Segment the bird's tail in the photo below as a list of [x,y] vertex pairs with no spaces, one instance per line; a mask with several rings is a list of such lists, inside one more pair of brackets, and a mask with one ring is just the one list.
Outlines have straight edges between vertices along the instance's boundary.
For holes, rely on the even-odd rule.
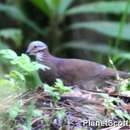
[[106,68],[102,73],[104,74],[101,74],[105,77],[111,78],[109,77],[118,78],[116,79],[121,78],[130,78],[130,73],[116,70],[110,68]]

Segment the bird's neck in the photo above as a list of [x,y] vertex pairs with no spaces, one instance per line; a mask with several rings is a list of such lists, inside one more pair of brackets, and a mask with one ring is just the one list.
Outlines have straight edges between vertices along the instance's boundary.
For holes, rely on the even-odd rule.
[[49,53],[48,49],[47,49],[43,51],[39,51],[36,56],[36,60],[39,62],[45,63],[49,61],[48,60],[53,56]]

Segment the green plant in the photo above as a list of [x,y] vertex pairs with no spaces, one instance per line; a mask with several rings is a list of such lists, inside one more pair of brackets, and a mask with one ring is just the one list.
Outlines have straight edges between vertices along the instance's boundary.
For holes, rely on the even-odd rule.
[[[34,103],[30,103],[30,106],[29,104],[26,110],[24,108],[23,101],[21,100],[17,100],[15,103],[10,106],[6,112],[2,114],[1,112],[0,115],[1,113],[0,124],[1,124],[0,128],[3,130],[10,130],[12,128],[12,130],[17,129],[15,128],[20,128],[20,129],[22,128],[24,130],[31,130],[32,128],[32,122],[34,117],[41,117],[43,116],[41,111],[36,109],[34,105]],[[23,114],[25,114],[25,123],[21,124],[16,123],[16,117],[20,116],[21,112]],[[6,119],[6,123],[8,123],[8,126],[6,126],[4,122]],[[3,126],[2,124],[3,122]],[[13,128],[11,127],[13,126]]]
[[21,100],[17,100],[19,101],[15,101],[17,102],[15,103],[10,107],[8,111],[9,115],[12,120],[16,120],[15,119],[21,111],[22,113],[23,111],[23,101]]
[[118,104],[122,101],[118,98],[111,97],[107,94],[102,94],[100,95],[104,97],[104,103],[103,104],[107,110],[111,110],[109,109],[114,110],[114,105],[115,107],[114,103]]
[[16,20],[17,21],[19,21],[25,24],[34,30],[38,33],[41,33],[42,35],[42,32],[40,28],[32,21],[28,18],[24,12],[17,6],[16,5],[12,5],[6,4],[8,5],[4,4],[1,4],[0,2],[0,11],[5,13],[10,17]]
[[116,77],[117,83],[116,88],[117,92],[121,93],[124,92],[129,91],[129,78],[127,79],[122,79],[119,75],[117,71],[116,66],[114,64],[112,59],[110,58],[109,57],[109,62],[113,69],[116,73]]
[[[14,95],[14,93],[11,94],[13,95],[9,95],[9,94],[1,99],[0,104],[0,129],[3,130],[14,130],[16,127],[16,118],[20,112],[23,112],[23,104],[22,100],[19,99],[18,101],[18,97],[19,97],[18,93]],[[11,87],[10,85],[9,87]]]
[[55,111],[52,116],[50,120],[51,120],[50,126],[52,122],[53,124],[55,119],[56,123],[56,125],[57,123],[60,128],[58,129],[63,129],[64,125],[64,121],[66,114],[65,109],[63,108],[60,109],[62,110]]
[[22,32],[20,29],[14,28],[10,28],[6,29],[1,29],[0,32],[0,42],[7,42],[8,40],[12,40],[13,42],[16,46],[17,47],[19,47],[21,45],[23,37]]
[[112,115],[116,116],[122,119],[123,120],[128,119],[126,120],[130,121],[130,116],[127,111],[120,110],[118,107],[119,106],[124,102],[120,99],[118,98],[111,97],[107,94],[101,94],[101,95],[104,99],[103,105],[104,105],[108,113]]
[[[67,15],[68,16],[72,16],[72,15],[93,13],[94,14],[113,14],[118,15],[123,14],[123,16],[121,24],[120,25],[120,20],[119,22],[103,21],[80,22],[76,23],[71,23],[73,24],[68,27],[73,30],[75,29],[79,29],[83,28],[84,29],[88,29],[96,31],[113,37],[117,37],[118,41],[121,39],[125,39],[130,40],[129,37],[129,31],[130,25],[125,23],[127,15],[128,14],[130,13],[129,9],[129,5],[130,1],[122,1],[124,2],[118,1],[105,1],[95,2],[88,4],[87,3],[85,4],[72,7],[70,7],[73,2],[76,2],[73,0],[61,0],[63,1],[57,0],[44,0],[46,1],[38,0],[32,0],[32,3],[37,7],[49,18],[49,21],[48,32],[49,30],[52,36],[52,37],[48,39],[51,39],[51,45],[52,47],[54,43],[55,46],[58,46],[58,44],[61,44],[61,39],[63,36],[63,32],[59,26],[63,22]],[[75,45],[76,45],[80,44],[80,48],[79,46],[78,49],[82,49],[82,45],[81,44],[76,42]],[[99,44],[95,45],[98,46],[98,45]],[[107,47],[109,47],[108,44]],[[90,48],[89,48],[90,50],[92,49]],[[101,27],[102,25],[102,29]]]
[[24,126],[24,130],[31,130],[31,125],[33,117],[34,105],[33,103],[29,105],[26,113],[26,122]]
[[0,113],[0,129],[3,130],[14,130],[15,128],[16,122],[14,121],[10,118],[8,113],[2,112],[4,113]]
[[[40,68],[44,70],[47,69],[48,69],[50,68],[46,66],[38,63],[36,62],[31,62],[30,58],[25,54],[23,54],[20,56],[19,56],[13,51],[9,49],[4,49],[6,50],[1,50],[0,52],[0,56],[6,60],[9,64],[11,67],[11,71],[9,73],[6,77],[10,78],[10,80],[13,80],[17,86],[29,89],[34,89],[38,84],[39,86],[40,80],[38,76],[37,71]],[[33,79],[35,80],[32,80]]]
[[54,103],[57,103],[58,99],[59,101],[61,97],[64,93],[72,91],[70,90],[72,89],[66,86],[65,87],[62,81],[63,80],[58,79],[57,78],[54,86],[49,86],[48,84],[44,84],[43,88],[44,86],[44,91],[50,94],[50,96],[52,96]]
[[[17,3],[13,2],[13,4],[7,4],[9,5],[1,4],[0,7],[0,11],[4,12],[14,19],[29,26],[33,29],[38,32],[42,32],[42,35],[46,37],[47,35],[48,39],[49,45],[51,49],[54,53],[58,53],[61,52],[61,49],[64,49],[64,44],[65,46],[68,41],[64,43],[65,42],[61,39],[64,39],[64,35],[66,34],[66,30],[70,30],[81,29],[81,28],[86,29],[93,30],[106,35],[113,37],[117,38],[116,39],[117,46],[121,43],[120,41],[121,39],[130,40],[129,35],[130,31],[130,27],[129,23],[126,23],[127,17],[130,12],[129,6],[130,4],[130,0],[126,1],[103,1],[103,0],[98,2],[86,3],[80,5],[74,6],[72,6],[72,3],[76,2],[76,0],[31,0],[30,2],[38,9],[42,12],[41,13],[40,15],[49,17],[47,18],[49,24],[42,29],[39,29],[38,24],[35,23],[30,20],[26,15],[23,8],[22,7],[22,1],[19,2],[21,5],[17,5]],[[63,26],[62,27],[59,25],[65,24],[65,21],[68,15],[70,18],[71,16],[79,14],[89,14],[89,13],[101,15],[103,14],[107,16],[108,15],[113,14],[118,16],[121,15],[121,21],[113,22],[107,18],[105,21],[97,20],[99,21],[96,20],[89,22],[88,21],[72,23],[71,25]],[[86,44],[89,41],[85,41],[86,47],[84,48],[83,48],[84,44],[82,46],[81,41],[78,42],[71,39],[73,42],[70,41],[69,43],[73,43],[73,46],[70,44],[69,48],[75,48],[74,45],[79,47],[77,48],[79,49],[84,49],[84,50],[88,47],[89,49],[86,50],[92,50],[97,52],[99,50],[93,49],[96,46],[90,44],[92,43]],[[115,52],[113,55],[121,53],[120,52],[120,50],[118,51],[111,48],[112,51]],[[53,48],[58,47],[58,52]],[[109,45],[106,44],[107,49],[109,49]],[[105,53],[109,54],[109,52],[104,50]],[[88,46],[93,46],[93,48],[92,48]],[[98,44],[95,45],[98,47]],[[51,38],[50,36],[51,33]]]

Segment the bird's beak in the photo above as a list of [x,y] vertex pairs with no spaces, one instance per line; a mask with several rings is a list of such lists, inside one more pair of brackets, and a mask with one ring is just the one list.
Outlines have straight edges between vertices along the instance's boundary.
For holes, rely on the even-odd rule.
[[30,55],[30,53],[27,49],[26,54],[29,55]]
[[27,49],[26,52],[27,55],[31,56],[35,56],[36,54],[34,51],[34,50]]
[[26,54],[28,55],[32,54],[29,52],[31,52],[29,48],[26,50]]

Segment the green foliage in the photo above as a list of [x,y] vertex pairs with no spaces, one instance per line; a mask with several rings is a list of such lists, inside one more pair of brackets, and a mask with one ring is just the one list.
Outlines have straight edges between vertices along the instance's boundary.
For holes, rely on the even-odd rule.
[[[96,22],[82,22],[73,24],[69,27],[72,29],[82,29],[80,28],[85,29],[90,29],[98,32],[109,36],[116,37],[118,36],[119,29],[120,27],[120,23],[118,22],[109,22],[111,21],[107,22],[109,21],[104,22],[98,21],[94,21]],[[123,32],[120,38],[121,39],[130,40],[129,33],[130,35],[130,24],[125,24],[123,28]]]
[[129,91],[129,82],[130,82],[129,78],[127,79],[122,79],[119,75],[117,71],[117,69],[113,62],[111,58],[109,58],[109,61],[111,66],[116,73],[117,87],[116,85],[117,90],[120,94],[125,92]]
[[118,85],[118,89],[119,93],[123,93],[122,94],[125,92],[129,92],[129,81],[130,83],[129,79],[120,79]]
[[59,93],[57,92],[55,92],[55,88],[51,86],[47,85],[49,84],[44,84],[44,91],[48,93],[52,96],[54,101],[56,101],[60,99]]
[[103,104],[108,112],[111,112],[108,114],[113,114],[118,117],[122,119],[123,120],[128,119],[126,120],[130,121],[130,116],[127,111],[120,110],[118,107],[120,105],[124,102],[120,101],[122,100],[117,98],[111,97],[107,94],[102,94],[100,95],[104,97],[104,101]]
[[2,50],[0,51],[0,55],[4,58],[10,61],[11,60],[15,60],[13,59],[17,58],[17,54],[13,51],[10,49],[5,49],[7,50]]
[[15,129],[15,125],[16,125],[14,121],[11,120],[8,114],[9,113],[0,113],[0,129],[3,130],[14,130]]
[[32,3],[36,6],[44,13],[49,17],[50,17],[55,14],[58,14],[60,16],[64,16],[68,8],[74,0],[43,0],[45,1],[41,0],[32,0]]
[[[5,76],[5,79],[2,79],[1,77],[0,81],[0,111],[3,111],[1,109],[3,109],[3,107],[7,107],[5,106],[11,104],[9,103],[6,104],[6,100],[5,102],[6,99],[4,98],[12,97],[16,96],[19,92],[19,91],[14,81],[15,80],[10,80],[6,77],[8,76]],[[4,106],[3,104],[4,102],[5,104]],[[9,99],[8,100],[9,102]]]
[[104,97],[104,103],[103,104],[107,110],[112,109],[113,109],[115,105],[114,104],[114,103],[118,104],[122,101],[121,100],[117,98],[111,97],[107,94],[102,94],[100,95]]
[[[89,43],[86,41],[73,41],[65,43],[63,46],[60,47],[63,49],[73,48],[74,49],[82,50],[86,51],[84,50],[90,51],[97,52],[99,53],[108,55],[109,53],[109,57],[111,55],[116,55],[119,57],[117,58],[122,58],[126,60],[130,60],[130,53],[126,51],[118,49],[117,51],[117,49],[103,43],[101,44],[102,43],[97,43],[95,48],[95,44],[90,42]],[[59,51],[59,49],[55,50],[58,51]]]
[[[27,108],[27,110],[25,114],[25,116],[26,120],[24,124],[18,126],[21,128],[23,128],[23,130],[32,130],[32,123],[33,117],[42,117],[43,116],[41,111],[40,110],[36,110],[34,103],[31,103]],[[23,108],[22,107],[22,109],[23,109]]]
[[24,86],[24,88],[26,84],[26,80],[24,75],[19,72],[15,70],[13,70],[9,73],[8,77],[12,79],[13,81],[14,79],[15,85],[22,86],[20,87]]
[[57,78],[54,86],[49,86],[48,84],[44,84],[44,91],[50,94],[51,97],[52,95],[53,100],[55,103],[59,100],[60,100],[61,97],[64,93],[72,91],[71,90],[71,88],[64,86],[63,82],[61,81],[63,80],[58,79]]
[[[125,9],[125,8],[127,5],[128,4],[127,1],[102,1],[93,3],[87,4],[85,4],[70,8],[67,12],[67,15],[71,15],[85,13],[102,13],[109,14],[107,13],[116,14],[120,14],[124,13]],[[129,7],[128,13],[130,14],[130,9]]]
[[59,111],[58,111],[55,113],[56,117],[59,117],[57,118],[61,120],[64,119],[65,115],[65,110],[63,109]]
[[[10,40],[14,42],[16,48],[20,47],[24,48],[25,46],[22,42],[24,33],[26,36],[25,30],[30,36],[29,38],[25,36],[24,44],[31,39],[39,38],[39,35],[48,39],[49,45],[53,52],[61,52],[60,50],[68,48],[80,49],[85,50],[99,52],[96,54],[102,54],[117,55],[122,58],[130,60],[130,53],[119,49],[120,40],[130,40],[129,33],[130,35],[130,27],[129,23],[126,23],[127,17],[130,12],[130,0],[126,1],[104,1],[88,3],[81,5],[71,7],[72,3],[76,1],[72,0],[31,0],[34,6],[41,10],[42,14],[37,14],[40,20],[45,14],[49,19],[41,19],[44,25],[44,20],[48,20],[47,23],[50,23],[41,28],[38,24],[35,16],[33,16],[33,21],[31,20],[29,15],[24,12],[25,7],[21,8],[22,6],[22,0],[17,2],[20,3],[18,7],[13,0],[14,5],[10,5],[7,1],[8,4],[0,4],[0,11],[5,13],[17,23],[18,29],[16,28],[9,27],[6,29],[0,29],[0,49],[9,48],[7,44],[6,45],[6,40]],[[23,54],[19,57],[14,51],[8,49],[8,50],[0,50],[0,56],[10,65],[10,71],[7,76],[6,74],[4,79],[0,79],[0,111],[6,107],[9,108],[10,102],[12,103],[9,98],[2,100],[4,97],[13,96],[17,95],[17,88],[20,87],[30,89],[34,88],[41,83],[38,76],[37,71],[40,67],[44,70],[49,68],[43,65],[39,64],[35,62],[31,62],[30,58],[27,55]],[[117,39],[115,43],[118,44],[115,48],[111,47],[105,43],[95,44],[87,41],[73,41],[70,36],[70,42],[66,42],[62,41],[66,38],[66,27],[68,32],[68,28],[71,27],[71,31],[78,29],[92,30],[101,34]],[[55,103],[60,99],[63,94],[70,91],[71,89],[64,86],[61,80],[57,79],[57,80],[54,86],[50,86],[44,83],[44,90],[49,93]],[[128,113],[114,108],[116,108],[115,103],[121,105],[121,100],[107,96],[104,96],[104,105],[108,111],[113,111],[111,112],[122,119],[126,119],[130,120],[130,117]],[[81,14],[88,14],[90,13],[98,15],[102,14],[106,16],[106,21],[99,20],[99,21],[94,20],[90,22],[85,21],[76,23],[76,21],[68,26],[68,22],[64,21],[69,15],[69,18],[74,15]],[[41,112],[37,111],[32,103],[28,108],[26,115],[26,123],[21,127],[25,130],[31,130],[31,122],[33,117],[36,116],[41,117]],[[12,120],[23,110],[23,103],[18,102],[9,110],[9,114]],[[11,121],[7,115],[3,122],[1,118],[4,115],[0,116],[0,129],[4,130],[14,130],[14,127],[10,128]],[[128,80],[120,80],[118,86],[121,92],[127,91],[129,82]],[[54,115],[60,119],[63,119],[65,115],[65,110],[60,110],[62,111],[57,111]],[[107,16],[111,14],[115,14],[117,19],[122,14],[121,22],[118,20],[113,22]],[[51,122],[47,116],[43,117],[46,124],[48,125]],[[29,31],[27,30],[26,26],[30,27]],[[67,26],[60,26],[67,23]],[[28,12],[32,14],[32,9]],[[26,5],[27,9],[29,7],[27,3]],[[56,48],[59,51],[55,51]],[[61,44],[64,42],[62,46]]]
[[[13,51],[9,49],[5,49],[7,50],[1,50],[0,52],[0,56],[9,62],[9,63],[13,68],[10,72],[8,76],[10,78],[16,82],[18,86],[26,88],[31,89],[37,86],[34,85],[39,85],[40,80],[36,80],[39,78],[35,77],[38,75],[36,74],[38,69],[40,68],[44,70],[46,69],[50,69],[47,66],[40,64],[36,62],[31,62],[30,58],[27,55],[23,54],[21,56],[17,56],[17,54]],[[29,82],[31,82],[30,86],[28,86],[29,84]],[[33,79],[35,78],[35,79],[33,82],[32,79]]]
[[32,0],[31,2],[43,12],[48,16],[50,15],[50,12],[47,4],[45,0]]
[[0,4],[0,11],[5,13],[12,18],[18,21],[22,22],[30,27],[39,33],[43,34],[42,33],[42,32],[40,28],[32,21],[27,17],[21,9],[15,6],[10,5]]
[[123,111],[118,109],[119,110],[115,110],[115,114],[120,118],[123,120],[126,120],[126,118],[129,122],[130,120],[130,116],[127,111]]
[[16,116],[17,117],[20,112],[23,112],[23,101],[22,100],[18,100],[17,102],[13,104],[14,105],[10,107],[8,113],[9,111],[9,115],[11,119],[15,120]]
[[64,16],[66,15],[66,13],[70,6],[74,1],[75,0],[61,0],[59,6],[58,11],[59,15]]
[[58,122],[59,126],[61,126],[63,127],[62,123],[63,125],[63,120],[64,120],[66,115],[65,110],[66,109],[62,108],[61,109],[53,113],[52,118],[51,116],[51,121],[52,123],[54,119],[56,119],[60,122]]
[[0,38],[3,38],[8,40],[9,39],[13,40],[13,42],[17,45],[15,46],[20,46],[23,38],[22,35],[22,31],[19,29],[11,28],[13,29],[9,28],[11,29],[1,29],[0,32]]
[[8,49],[9,47],[6,43],[0,40],[0,50],[3,49]]
[[59,79],[56,79],[55,85],[54,86],[56,91],[58,91],[60,95],[62,95],[67,92],[70,92],[71,90],[72,89],[66,86],[64,86],[63,81]]
[[120,25],[117,37],[115,44],[116,44],[115,48],[119,48],[118,47],[120,43],[121,38],[122,40],[122,36],[124,32],[125,24],[126,23],[129,12],[130,7],[129,9],[130,5],[130,0],[128,0],[128,1],[124,10],[124,12],[122,16],[120,21]]
[[113,62],[111,58],[109,58],[109,62],[111,66],[116,73],[116,78],[117,82],[116,89],[120,94],[124,94],[122,93],[129,91],[129,82],[130,82],[129,78],[127,79],[122,79],[119,75],[117,71],[117,69]]
[[[8,79],[7,82],[5,79],[4,81],[6,84],[3,84],[6,86],[1,86],[2,84],[1,85],[1,81],[0,79],[0,93],[4,95],[5,96],[0,95],[0,129],[3,130],[14,130],[16,127],[16,122],[15,117],[21,112],[23,112],[23,102],[21,100],[17,100],[19,99],[18,96],[19,98],[18,92],[12,92],[12,87],[14,90],[14,86],[10,86],[12,85],[8,84],[7,83]],[[4,93],[2,92],[7,91]]]
[[[126,40],[130,40],[129,35],[130,31],[130,27],[129,23],[126,24],[127,17],[130,12],[130,1],[105,1],[86,3],[84,4],[71,7],[72,3],[76,1],[74,0],[31,0],[32,4],[42,12],[43,18],[45,14],[49,19],[48,23],[49,23],[44,29],[40,29],[38,25],[31,21],[22,10],[21,6],[16,6],[10,5],[0,4],[0,11],[2,11],[9,15],[12,18],[25,24],[29,26],[37,32],[41,34],[46,37],[47,37],[49,44],[50,49],[55,52],[54,48],[59,47],[60,51],[63,48],[60,48],[63,41],[65,34],[63,33],[66,33],[64,27],[60,27],[64,22],[65,24],[64,20],[67,16],[71,17],[72,15],[81,14],[86,14],[91,13],[101,15],[99,14],[104,14],[107,16],[108,14],[121,15],[122,15],[122,22],[119,21],[113,22],[112,21],[107,19],[104,21],[95,21],[87,22],[87,21],[76,23],[70,25],[72,30],[77,29],[86,29],[93,30],[102,34],[116,38],[117,38],[116,44],[119,44],[119,41],[122,39]],[[109,54],[109,52],[104,49],[105,53]],[[87,41],[86,42],[90,44],[88,45],[92,44]],[[86,47],[84,48],[87,48],[87,44]],[[51,38],[50,36],[51,33]]]
[[[64,36],[62,35],[64,30],[64,29],[59,28],[59,24],[60,25],[64,22],[63,20],[67,17],[65,16],[70,16],[80,14],[84,14],[90,13],[97,14],[103,14],[108,15],[106,14],[122,15],[123,22],[117,21],[118,22],[108,20],[108,19],[104,21],[93,21],[89,22],[83,21],[85,22],[72,23],[69,27],[70,30],[70,26],[72,31],[76,29],[86,29],[93,30],[102,34],[116,38],[117,38],[116,44],[119,44],[120,39],[129,40],[130,40],[129,34],[130,32],[130,26],[128,22],[126,25],[126,20],[127,16],[130,12],[130,1],[107,1],[93,2],[86,4],[71,7],[72,3],[76,1],[72,0],[61,0],[63,1],[57,0],[47,0],[43,1],[39,0],[32,0],[32,3],[37,7],[45,14],[49,17],[49,26],[47,27],[50,32],[48,35],[49,39],[48,41],[52,43],[48,45],[52,46],[52,50],[53,48],[53,44],[58,47],[59,50],[65,49],[64,48],[64,47],[60,45],[62,43],[61,38],[62,40]],[[84,50],[88,50],[89,46],[93,47],[96,51],[100,53],[104,51],[103,53],[109,54],[109,45],[105,45],[105,48],[102,47],[102,51],[98,51],[98,47],[95,48],[95,44],[93,45],[92,46],[90,42],[86,41],[85,43],[87,43],[84,49]],[[125,53],[120,55],[120,51],[122,52],[121,50],[117,51],[119,52],[118,54],[116,49],[115,51],[113,48],[114,47],[110,48],[110,53],[111,51],[113,55],[118,55],[123,58],[125,57],[129,58],[129,54]],[[77,48],[82,49],[82,47],[80,47],[80,43],[83,41],[79,41]],[[70,45],[71,47],[75,49],[75,47]],[[62,51],[55,51],[54,49],[54,52],[60,52]],[[53,36],[50,39],[50,34]]]
[[10,63],[18,67],[20,71],[21,70],[25,72],[25,74],[26,74],[30,73],[34,71],[36,71],[40,68],[43,70],[48,69],[50,68],[46,66],[38,63],[36,62],[31,62],[30,58],[25,54],[20,55],[22,56],[18,56],[10,61]]
[[[7,28],[5,29],[0,29],[0,50],[3,49],[8,49],[10,45],[11,46],[12,45],[12,42],[15,47],[20,47],[22,42],[23,38],[22,30],[17,28]],[[8,45],[7,43],[8,43],[11,42],[11,44]],[[3,64],[3,61],[2,62]]]
[[28,107],[26,114],[26,120],[27,118],[25,125],[23,125],[24,130],[31,130],[31,126],[33,117],[34,105],[32,102]]

